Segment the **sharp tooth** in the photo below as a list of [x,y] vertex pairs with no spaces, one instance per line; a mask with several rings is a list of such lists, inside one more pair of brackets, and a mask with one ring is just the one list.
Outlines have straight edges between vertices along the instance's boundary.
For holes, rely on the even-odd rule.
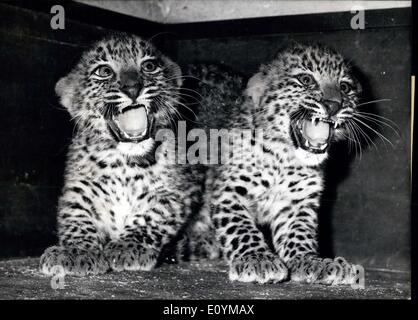
[[326,143],[319,148],[322,150],[323,150],[327,147],[327,143]]
[[317,118],[313,117],[311,119],[312,124],[315,124],[315,119]]
[[335,122],[334,124],[334,128],[335,130],[338,126],[338,122]]
[[309,143],[307,139],[305,142],[305,147],[309,147]]

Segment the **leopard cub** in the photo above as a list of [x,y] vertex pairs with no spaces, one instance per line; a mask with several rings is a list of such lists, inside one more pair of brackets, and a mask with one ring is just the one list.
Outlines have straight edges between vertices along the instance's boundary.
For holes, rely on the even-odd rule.
[[41,257],[40,268],[44,274],[53,274],[56,266],[60,266],[66,274],[81,275],[104,273],[109,270],[150,270],[155,266],[161,251],[176,235],[187,219],[190,205],[195,197],[195,191],[200,188],[182,166],[176,166],[173,153],[167,152],[171,148],[163,148],[163,144],[173,144],[169,140],[157,142],[155,136],[158,129],[171,127],[173,117],[178,113],[179,93],[182,78],[179,67],[150,44],[138,37],[124,34],[116,34],[99,41],[84,53],[80,61],[69,74],[56,84],[56,93],[76,124],[76,132],[69,147],[64,184],[58,207],[58,244],[47,249]]
[[[235,85],[211,81],[216,75],[240,86],[241,79],[207,67],[195,68],[193,76],[202,80],[200,85],[203,98],[197,115],[199,119],[211,119],[212,123],[204,128],[223,128],[232,133],[229,139],[221,140],[221,145],[240,138],[245,130],[252,130],[251,139],[243,139],[240,148],[234,148],[231,158],[221,164],[207,166],[205,193],[205,204],[200,214],[199,239],[205,238],[201,231],[206,229],[209,238],[212,233],[228,263],[230,279],[245,282],[279,282],[290,278],[294,280],[330,284],[347,284],[355,282],[358,267],[339,257],[334,259],[320,257],[318,253],[318,210],[324,186],[324,165],[330,148],[337,140],[350,139],[355,140],[353,129],[361,88],[348,64],[341,55],[326,47],[318,45],[311,46],[296,44],[279,52],[273,61],[261,67],[249,81],[241,100],[225,91]],[[260,229],[260,225],[266,226],[268,236]],[[209,221],[207,227],[203,229],[201,221]],[[255,132],[261,132],[261,138]]]

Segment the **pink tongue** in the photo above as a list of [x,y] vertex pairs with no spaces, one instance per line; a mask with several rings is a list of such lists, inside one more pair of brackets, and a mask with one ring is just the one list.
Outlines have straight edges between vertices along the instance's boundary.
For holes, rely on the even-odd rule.
[[329,127],[330,129],[329,123],[319,121],[316,123],[312,123],[312,121],[305,121],[303,125],[303,131],[305,135],[309,140],[309,142],[313,145],[322,144],[326,142],[329,136]]
[[129,110],[125,112],[118,116],[118,121],[121,129],[130,135],[138,135],[144,132],[147,128],[147,116],[146,111],[144,107],[140,107],[138,108]]

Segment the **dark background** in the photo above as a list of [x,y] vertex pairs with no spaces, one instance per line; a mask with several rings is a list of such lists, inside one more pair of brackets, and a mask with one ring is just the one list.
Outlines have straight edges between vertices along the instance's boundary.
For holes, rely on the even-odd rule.
[[393,147],[377,138],[373,141],[377,147],[364,148],[361,160],[344,145],[335,146],[327,171],[328,185],[320,215],[321,225],[321,242],[323,253],[341,255],[368,267],[409,270],[410,242],[410,183],[409,179],[410,133],[410,85],[411,63],[410,33],[411,19],[409,9],[366,11],[366,30],[350,30],[351,13],[335,13],[233,21],[161,25],[69,2],[64,4],[66,11],[66,29],[54,31],[50,27],[50,3],[13,2],[0,4],[0,106],[2,122],[0,128],[0,257],[39,255],[45,247],[56,241],[55,228],[56,205],[61,186],[66,152],[73,129],[69,116],[59,106],[53,90],[56,81],[70,70],[88,44],[112,30],[122,30],[148,37],[156,35],[154,42],[182,65],[198,62],[220,62],[247,76],[253,74],[261,63],[269,62],[278,50],[291,39],[305,43],[321,42],[339,51],[358,68],[366,90],[365,101],[384,98],[392,101],[365,105],[363,111],[374,112],[397,123],[399,136],[384,126],[380,131],[392,141]]

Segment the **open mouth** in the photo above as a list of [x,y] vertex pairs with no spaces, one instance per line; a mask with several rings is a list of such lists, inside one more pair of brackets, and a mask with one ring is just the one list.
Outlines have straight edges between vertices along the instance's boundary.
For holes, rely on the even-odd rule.
[[125,108],[119,113],[115,115],[112,115],[108,122],[110,128],[120,141],[129,142],[139,142],[149,137],[149,131],[151,124],[151,118],[148,111],[147,107],[144,105],[138,104],[140,105],[132,105]]
[[297,143],[301,148],[312,153],[318,154],[326,152],[328,148],[335,129],[339,125],[331,119],[323,118],[319,118],[314,116],[309,119],[302,119],[297,121],[295,126],[294,133]]

